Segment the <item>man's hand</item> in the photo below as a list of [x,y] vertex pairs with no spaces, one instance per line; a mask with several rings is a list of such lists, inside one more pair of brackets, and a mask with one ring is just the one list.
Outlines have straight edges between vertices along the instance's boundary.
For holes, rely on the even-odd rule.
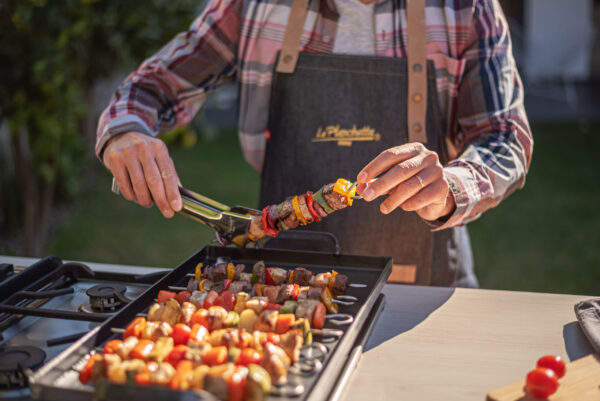
[[138,132],[128,132],[114,137],[109,140],[104,151],[103,162],[113,175],[116,181],[120,191],[127,200],[133,201],[145,207],[151,207],[154,201],[164,216],[168,218],[173,217],[175,211],[181,210],[182,202],[178,187],[179,180],[173,162],[163,141]]
[[387,214],[399,207],[406,211],[416,211],[419,216],[426,220],[433,221],[450,214],[455,209],[455,201],[445,177],[443,168],[439,161],[437,153],[429,150],[419,143],[410,143],[392,148],[383,152],[362,169],[357,178],[358,184],[357,192],[367,201],[371,201],[382,195],[389,194],[387,198],[380,206],[381,213]]

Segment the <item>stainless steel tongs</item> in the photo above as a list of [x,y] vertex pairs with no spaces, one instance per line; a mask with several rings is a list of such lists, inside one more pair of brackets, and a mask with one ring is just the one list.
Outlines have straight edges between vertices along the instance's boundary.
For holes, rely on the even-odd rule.
[[[178,187],[182,198],[183,208],[179,213],[213,228],[216,232],[217,239],[222,246],[231,243],[244,247],[249,241],[248,234],[251,220],[251,216],[260,216],[261,212],[257,210],[241,206],[230,207],[207,197],[196,193],[186,188]],[[116,195],[120,193],[116,182],[113,177],[112,190]]]

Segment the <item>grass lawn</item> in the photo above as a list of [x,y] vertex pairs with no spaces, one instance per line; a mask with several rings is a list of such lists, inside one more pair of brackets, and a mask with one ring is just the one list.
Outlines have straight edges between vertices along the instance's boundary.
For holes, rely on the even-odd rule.
[[[487,212],[477,221],[469,225],[472,240],[477,272],[482,287],[489,288],[598,295],[600,291],[600,214],[596,211],[600,201],[599,159],[596,154],[600,146],[600,125],[594,125],[584,133],[574,125],[538,125],[533,126],[535,141],[534,158],[526,186],[493,210]],[[45,251],[69,259],[140,265],[173,267],[214,238],[213,231],[180,215],[168,221],[155,209],[147,210],[110,193],[110,176],[99,167],[94,189],[74,203],[71,217],[60,230]],[[227,132],[210,141],[201,139],[194,149],[172,149],[172,155],[184,186],[230,205],[239,204],[256,207],[258,201],[259,175],[243,161],[235,133]]]

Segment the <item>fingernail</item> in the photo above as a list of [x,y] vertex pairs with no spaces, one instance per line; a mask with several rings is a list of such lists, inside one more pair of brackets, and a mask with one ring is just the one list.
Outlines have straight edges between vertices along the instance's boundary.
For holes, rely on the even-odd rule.
[[174,210],[180,210],[182,206],[180,200],[173,200],[171,203],[172,206]]
[[372,199],[373,198],[375,194],[373,190],[371,188],[367,188],[364,193],[363,196],[364,199],[368,201]]
[[367,173],[365,172],[361,172],[357,177],[357,181],[360,182],[365,182],[367,179]]
[[381,212],[384,214],[388,214],[389,210],[388,209],[385,205],[382,204],[380,208]]

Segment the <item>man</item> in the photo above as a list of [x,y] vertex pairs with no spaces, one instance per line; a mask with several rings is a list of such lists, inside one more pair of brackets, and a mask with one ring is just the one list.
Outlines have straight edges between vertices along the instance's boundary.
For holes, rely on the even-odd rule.
[[96,152],[114,176],[124,197],[149,208],[154,201],[166,218],[181,208],[174,165],[157,134],[190,121],[210,91],[229,81],[239,81],[239,138],[247,162],[262,172],[261,205],[277,203],[288,196],[319,188],[322,184],[356,174],[364,200],[313,225],[315,229],[335,232],[343,252],[394,256],[394,277],[419,284],[477,286],[466,224],[522,186],[531,160],[533,141],[523,106],[522,86],[514,63],[506,20],[497,0],[459,0],[451,2],[425,0],[211,0],[190,28],[149,59],[121,85],[100,120]]

